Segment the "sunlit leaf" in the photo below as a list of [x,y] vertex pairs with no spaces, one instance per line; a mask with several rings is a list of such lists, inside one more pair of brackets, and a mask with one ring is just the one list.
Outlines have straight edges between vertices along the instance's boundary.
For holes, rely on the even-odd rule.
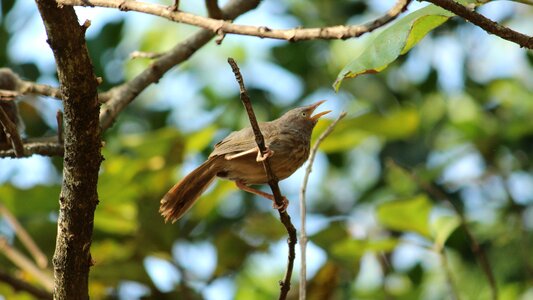
[[217,266],[214,275],[219,277],[229,271],[235,271],[241,269],[245,261],[244,259],[253,248],[237,235],[230,231],[226,230],[227,231],[221,231],[215,238],[213,243],[217,250]]
[[455,230],[460,225],[460,221],[459,217],[455,216],[444,216],[435,220],[431,225],[431,232],[434,240],[435,248],[440,249],[445,246],[446,241]]
[[392,230],[399,231],[410,231],[415,232],[427,237],[430,237],[429,220],[429,215],[432,208],[432,204],[426,195],[419,195],[412,198],[387,202],[382,204],[377,207],[377,218],[382,225]]
[[313,235],[309,237],[311,241],[320,247],[326,250],[330,249],[334,244],[338,242],[349,238],[349,235],[346,228],[345,224],[338,222],[333,222],[327,227]]
[[127,154],[135,155],[135,157],[142,158],[150,158],[155,156],[166,155],[176,143],[183,143],[183,138],[180,132],[170,126],[156,131],[152,131],[149,133],[131,134],[122,136],[119,141],[120,141],[121,146],[125,148]]
[[18,216],[46,216],[48,213],[57,211],[59,207],[59,200],[60,185],[54,185],[48,186],[40,185],[27,189],[20,189],[8,184],[0,185],[0,199],[5,206],[14,214]]
[[[251,215],[247,216],[244,225],[242,229],[242,233],[252,238],[272,241],[276,241],[284,237],[287,233],[284,228],[280,223],[279,220],[274,217],[274,215],[268,212],[269,213],[255,213]],[[269,226],[265,226],[265,224],[272,224]]]
[[402,168],[392,161],[388,161],[386,165],[386,179],[387,183],[390,187],[397,195],[406,197],[410,196],[418,189],[418,185],[406,170]]
[[343,79],[356,77],[357,75],[381,72],[400,55],[405,53],[423,38],[426,34],[446,21],[455,14],[436,6],[430,5],[411,13],[384,30],[374,32],[368,41],[368,45],[366,49],[340,72],[333,86],[337,91]]
[[382,252],[387,253],[392,251],[398,244],[398,240],[394,239],[370,240],[366,240],[346,239],[336,243],[332,245],[331,252],[333,256],[347,263],[354,264],[367,252]]
[[201,151],[211,143],[214,135],[217,129],[215,126],[208,126],[194,133],[187,136],[185,150],[186,153],[195,152]]
[[[374,135],[389,140],[393,140],[409,138],[417,132],[420,124],[420,115],[416,109],[408,108],[391,111],[389,114],[368,113],[352,118],[347,117],[337,124],[335,130],[320,144],[320,150],[327,152],[338,152],[348,150],[355,147],[368,137]],[[317,136],[332,122],[330,121],[319,123],[313,137],[316,141]]]
[[91,255],[93,259],[97,265],[104,264],[112,264],[118,261],[123,261],[129,258],[133,254],[135,245],[131,243],[126,244],[115,240],[107,239],[105,240],[99,240],[92,243],[91,248]]
[[212,190],[208,190],[208,192],[203,194],[197,203],[196,202],[189,213],[194,219],[201,220],[205,218],[214,212],[215,212],[220,200],[231,192],[236,190],[235,185],[232,181],[222,180],[218,180],[218,182],[214,181]]
[[94,225],[95,229],[110,233],[123,234],[133,234],[137,228],[136,209],[134,202],[117,202],[113,203],[102,203],[98,208],[94,220]]

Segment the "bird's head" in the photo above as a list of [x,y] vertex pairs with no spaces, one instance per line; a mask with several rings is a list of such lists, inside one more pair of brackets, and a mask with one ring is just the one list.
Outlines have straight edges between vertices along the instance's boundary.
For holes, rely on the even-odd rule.
[[295,128],[303,132],[307,132],[310,134],[314,127],[317,123],[320,117],[332,111],[329,110],[325,111],[313,115],[313,114],[317,107],[327,100],[322,100],[313,104],[306,106],[295,108],[289,111],[283,115],[280,119],[284,119],[283,123],[292,128]]

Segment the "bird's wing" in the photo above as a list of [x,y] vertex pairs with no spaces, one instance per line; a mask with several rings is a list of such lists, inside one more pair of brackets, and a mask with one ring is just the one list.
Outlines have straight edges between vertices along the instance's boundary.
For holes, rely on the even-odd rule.
[[[235,132],[233,132],[221,141],[216,144],[213,151],[210,155],[210,157],[218,156],[233,153],[248,151],[257,147],[254,134],[250,126]],[[270,136],[273,132],[270,128],[270,124],[268,123],[260,123],[260,128],[264,136],[265,140],[268,140]]]

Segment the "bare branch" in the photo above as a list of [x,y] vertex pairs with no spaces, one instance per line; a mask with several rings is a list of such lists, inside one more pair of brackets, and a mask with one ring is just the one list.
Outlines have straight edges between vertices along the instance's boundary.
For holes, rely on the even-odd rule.
[[48,262],[47,258],[28,233],[21,225],[16,218],[4,205],[0,204],[0,212],[4,217],[13,229],[17,236],[24,246],[33,257],[38,266],[43,269],[47,267]]
[[[57,136],[48,136],[44,137],[40,137],[24,139],[23,141],[24,151],[25,157],[29,157],[34,154],[46,156],[63,156],[63,144],[56,141],[58,140]],[[0,147],[0,157],[7,157],[16,158],[15,154],[13,150]]]
[[52,294],[47,291],[38,288],[27,282],[12,276],[4,271],[0,270],[0,281],[4,282],[12,287],[15,291],[25,291],[32,295],[37,299],[52,300],[53,298]]
[[[270,164],[270,158],[267,157],[263,162],[263,165],[268,179],[268,183],[273,193],[276,205],[281,208],[278,210],[282,224],[284,225],[289,235],[288,242],[289,250],[287,268],[283,281],[279,281],[280,287],[280,294],[279,299],[286,299],[288,293],[290,289],[290,281],[291,279],[295,256],[295,247],[297,240],[296,230],[294,227],[288,214],[285,210],[284,201],[278,184],[279,180],[275,175]],[[260,130],[255,114],[245,87],[241,73],[234,59],[228,57],[228,62],[232,68],[240,88],[240,97],[246,110],[255,136],[255,140],[259,149],[264,156],[267,152],[263,135]]]
[[[58,88],[49,85],[36,83],[35,82],[27,81],[21,79],[14,73],[8,68],[2,68],[0,71],[0,76],[5,76],[6,72],[14,75],[16,86],[13,87],[13,89],[4,89],[0,88],[0,101],[11,101],[21,96],[26,95],[35,95],[46,96],[58,100],[62,100],[63,96],[61,92]],[[103,92],[99,97],[100,102],[104,103],[108,100],[108,96]]]
[[[178,44],[168,52],[155,61],[146,69],[133,79],[122,85],[114,88],[99,97],[103,96],[109,99],[106,104],[100,115],[100,126],[104,130],[110,127],[120,112],[142,92],[146,88],[153,83],[157,83],[164,74],[170,69],[186,60],[213,38],[215,34],[209,30],[201,30],[184,41]],[[226,17],[231,20],[248,11],[256,7],[260,1],[257,0],[233,0],[223,8],[223,12]],[[174,14],[167,10],[165,6],[155,5],[159,8],[164,9],[166,14]],[[130,2],[123,2],[126,6]],[[152,6],[152,4],[146,4],[145,5]]]
[[[254,36],[265,38],[280,39],[292,41],[323,39],[346,39],[359,36],[372,31],[388,23],[396,18],[400,13],[404,11],[408,5],[413,0],[399,0],[394,7],[389,10],[386,14],[372,21],[359,25],[343,25],[319,28],[272,29],[262,26],[253,26],[232,24],[232,22],[199,16],[185,12],[168,10],[166,6],[135,1],[111,0],[58,0],[59,5],[83,6],[117,8],[124,11],[136,11],[166,18],[173,21],[191,25],[201,27],[217,34],[228,34],[226,33]],[[227,19],[233,19],[229,16],[223,12],[223,16]]]
[[347,113],[343,111],[327,128],[318,138],[311,149],[306,170],[305,173],[300,192],[300,213],[301,217],[300,239],[300,262],[301,260],[300,273],[299,300],[306,300],[306,279],[307,275],[306,270],[306,248],[308,240],[306,233],[306,201],[305,197],[309,176],[312,171],[312,167],[318,148],[324,139],[332,132],[339,121],[345,117]]
[[533,37],[520,33],[501,25],[466,7],[452,0],[425,0],[450,11],[476,25],[490,33],[529,49],[533,49]]
[[16,249],[11,246],[4,237],[0,237],[0,251],[14,264],[21,269],[33,275],[48,291],[52,291],[54,283],[53,278],[49,275],[44,272],[40,269],[30,260]]
[[147,52],[139,51],[135,51],[130,54],[130,59],[144,58],[151,59],[156,59],[161,57],[162,55],[163,57],[163,53],[157,52]]
[[63,96],[60,90],[54,87],[48,85],[35,83],[33,82],[20,80],[20,85],[18,91],[22,94],[33,94],[51,97],[59,100],[63,100]]

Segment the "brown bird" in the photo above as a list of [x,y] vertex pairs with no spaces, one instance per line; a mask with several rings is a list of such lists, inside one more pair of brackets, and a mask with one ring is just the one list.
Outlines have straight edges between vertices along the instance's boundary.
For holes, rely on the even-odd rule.
[[[274,196],[248,186],[255,184],[264,184],[268,181],[267,176],[262,164],[263,160],[270,156],[271,168],[279,180],[285,179],[295,172],[307,160],[310,150],[310,143],[312,131],[320,117],[331,111],[325,111],[312,115],[316,108],[326,100],[311,105],[292,109],[276,120],[259,124],[262,133],[268,150],[266,154],[262,155],[257,146],[254,134],[250,126],[234,132],[216,144],[213,151],[205,162],[186,176],[169,190],[162,199],[159,211],[165,219],[165,222],[170,221],[174,222],[181,218],[208,187],[215,177],[219,177],[235,181],[238,188],[264,197],[274,201]],[[284,209],[289,204],[285,198]],[[274,208],[279,209],[274,203]]]

